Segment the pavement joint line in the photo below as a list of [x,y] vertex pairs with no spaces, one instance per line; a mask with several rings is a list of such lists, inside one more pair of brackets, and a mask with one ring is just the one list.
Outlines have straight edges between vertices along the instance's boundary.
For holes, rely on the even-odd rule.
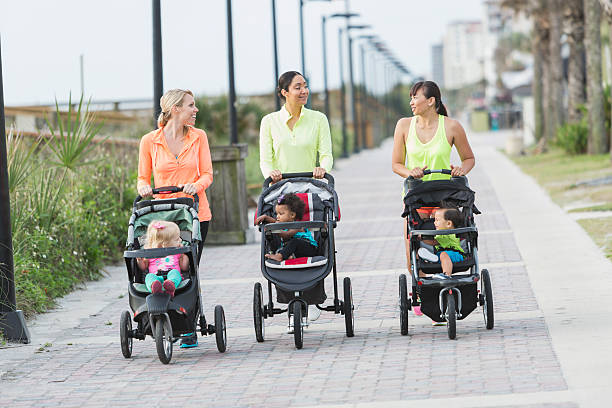
[[[399,268],[395,269],[367,270],[363,271],[339,272],[337,277],[345,277],[376,276],[390,275],[407,273],[406,268]],[[258,277],[238,278],[212,279],[201,279],[200,282],[202,286],[207,285],[218,285],[246,283],[253,283],[258,282],[267,284],[267,281],[263,277],[259,276]],[[511,262],[487,263],[480,263],[480,268],[491,268],[489,269],[512,267],[519,267],[524,266],[524,262],[520,261],[513,261]]]
[[[377,242],[393,240],[397,240],[399,239],[404,240],[403,236],[397,235],[399,236],[393,236],[362,238],[336,238],[334,241],[344,243],[354,243],[373,242]],[[513,234],[513,230],[507,229],[505,230],[492,230],[478,231],[478,235],[501,234]]]
[[[287,336],[287,317],[285,313],[265,320],[265,326],[266,340],[271,342],[276,341],[281,341]],[[378,329],[399,329],[399,314],[397,317],[380,319],[360,319],[355,321],[355,334],[358,338],[365,330]],[[343,315],[338,314],[332,322],[311,322],[309,327],[305,329],[304,335],[306,339],[309,333],[315,333],[337,331],[343,332],[345,328]],[[524,320],[542,318],[543,314],[539,309],[530,311],[524,311],[497,313],[495,315],[496,322]],[[73,346],[97,344],[120,343],[118,334],[114,336],[80,336],[70,340]],[[431,327],[431,321],[425,316],[417,317],[410,313],[409,322],[409,338],[413,335],[425,334],[419,331],[421,327]],[[254,328],[242,326],[233,328],[229,327],[225,330],[229,339],[248,336],[254,336]],[[485,330],[481,309],[477,308],[467,317],[456,324],[461,337],[461,326],[462,322],[480,321],[483,325],[469,334]],[[441,325],[440,330],[446,331],[446,327]],[[267,335],[278,335],[277,337],[271,338]],[[357,307],[355,311],[358,317],[359,310]],[[334,316],[331,312],[324,314]],[[145,341],[152,339],[149,335]],[[198,336],[204,338],[211,336]]]
[[551,391],[524,393],[510,393],[491,395],[460,396],[448,398],[433,398],[409,400],[381,401],[367,402],[348,404],[332,404],[300,406],[302,408],[372,408],[376,407],[395,408],[408,408],[412,407],[425,408],[437,408],[443,406],[451,406],[455,408],[467,408],[505,406],[518,407],[524,405],[529,407],[533,407],[537,404],[550,404],[567,403],[575,402],[575,393],[568,390]]

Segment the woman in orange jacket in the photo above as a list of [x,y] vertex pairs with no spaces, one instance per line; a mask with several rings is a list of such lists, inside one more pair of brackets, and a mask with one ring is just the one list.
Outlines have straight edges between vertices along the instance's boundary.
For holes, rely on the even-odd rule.
[[[200,228],[202,239],[199,246],[197,263],[199,263],[211,216],[211,213],[205,191],[212,183],[213,179],[212,161],[207,136],[202,129],[193,128],[198,110],[195,104],[193,93],[188,90],[174,89],[166,92],[160,100],[161,113],[158,119],[158,129],[143,136],[140,142],[137,189],[140,196],[145,197],[152,196],[151,179],[152,173],[155,187],[175,186],[184,188],[182,193],[163,194],[164,198],[186,196],[197,193],[199,197],[199,212]],[[197,338],[195,334],[183,339],[181,347],[192,347],[197,346]]]

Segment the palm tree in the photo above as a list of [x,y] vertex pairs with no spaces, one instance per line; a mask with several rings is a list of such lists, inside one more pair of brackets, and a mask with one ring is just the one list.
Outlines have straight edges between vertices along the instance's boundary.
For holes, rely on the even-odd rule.
[[568,76],[568,117],[571,122],[578,122],[583,117],[579,107],[585,104],[586,99],[585,88],[584,29],[584,7],[583,0],[566,0],[565,4],[564,13],[566,23],[565,32],[567,36],[567,41],[569,45]]
[[608,151],[608,140],[604,127],[604,120],[605,120],[602,82],[601,37],[600,33],[601,7],[598,0],[584,0],[585,26],[585,42],[587,69],[587,104],[589,124],[589,133],[587,145],[587,152],[590,154],[600,154]]
[[565,0],[547,0],[550,25],[550,35],[549,40],[550,58],[549,62],[550,74],[550,91],[548,94],[550,115],[548,115],[549,123],[547,127],[547,136],[549,141],[554,139],[558,128],[563,125],[565,114],[563,103],[563,90],[564,86],[563,65],[561,53],[562,18],[563,4]]
[[534,61],[532,88],[533,89],[535,112],[535,134],[540,144],[540,149],[544,148],[546,142],[550,133],[548,129],[549,123],[548,117],[550,113],[548,93],[550,88],[549,59],[549,49],[550,23],[545,0],[529,0],[529,4],[528,9],[533,21],[532,50]]
[[[609,33],[609,41],[610,54],[612,58],[612,0],[599,0],[601,6],[608,23]],[[609,140],[610,149],[611,161],[612,159],[612,139]],[[612,75],[610,75],[609,81],[612,81]],[[610,137],[612,137],[612,131],[610,131]]]

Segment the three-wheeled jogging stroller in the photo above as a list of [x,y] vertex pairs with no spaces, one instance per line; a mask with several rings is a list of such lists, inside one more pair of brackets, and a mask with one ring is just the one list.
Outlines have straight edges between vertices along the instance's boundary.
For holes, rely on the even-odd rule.
[[[343,314],[345,318],[346,335],[351,338],[354,334],[354,325],[351,281],[349,277],[345,277],[343,283],[344,301],[339,300],[336,268],[334,230],[340,218],[338,200],[334,187],[334,178],[329,174],[324,175],[327,182],[311,178],[313,173],[293,173],[282,175],[282,180],[270,186],[271,178],[265,179],[256,215],[268,215],[275,218],[275,205],[279,196],[283,194],[294,193],[307,205],[302,220],[288,223],[272,223],[258,226],[262,234],[261,245],[261,270],[268,283],[268,303],[264,303],[262,287],[259,282],[255,283],[254,289],[253,312],[256,338],[258,342],[264,342],[264,319],[286,312],[294,318],[294,340],[296,348],[300,349],[303,345],[303,326],[309,322],[307,314],[309,301],[304,297],[305,291],[322,284],[325,277],[333,270],[333,280],[334,296],[332,305],[325,306],[315,305],[321,310]],[[320,250],[319,256],[290,259],[281,262],[265,259],[265,254],[272,250],[275,235],[286,229],[297,229],[306,228],[312,232]],[[276,285],[277,289],[293,293],[288,301],[286,309],[275,308],[272,297],[272,284]]]
[[[463,176],[442,180],[424,181],[410,178],[405,181],[405,191],[408,191],[404,198],[405,207],[402,217],[407,217],[407,235],[410,242],[410,269],[415,285],[409,295],[406,275],[402,274],[399,278],[400,318],[401,335],[408,335],[408,311],[420,302],[421,312],[436,322],[446,322],[449,339],[456,339],[456,320],[461,320],[468,316],[479,303],[482,307],[486,328],[491,330],[494,325],[494,315],[491,282],[488,270],[484,269],[479,274],[478,247],[478,232],[474,222],[474,215],[480,213],[474,204],[474,192],[467,186],[467,178]],[[465,252],[463,261],[453,264],[453,276],[447,279],[437,279],[434,274],[443,272],[440,263],[432,263],[418,258],[417,253],[423,239],[432,239],[436,235],[454,234],[458,237]],[[463,227],[445,230],[436,230],[432,218],[422,217],[420,209],[439,207],[443,202],[459,209],[463,219]],[[450,169],[442,170],[424,170],[425,174],[437,173],[450,174]],[[430,277],[419,277],[419,269]],[[482,289],[478,291],[478,281]]]
[[[167,364],[171,361],[173,343],[179,339],[181,335],[196,332],[198,324],[202,335],[215,335],[218,350],[223,353],[226,349],[226,327],[223,306],[217,305],[214,310],[215,325],[207,325],[203,310],[200,287],[197,261],[198,257],[198,245],[201,240],[198,212],[198,197],[195,193],[194,198],[184,197],[141,201],[142,197],[138,196],[134,201],[132,214],[129,221],[128,235],[124,257],[127,268],[129,281],[128,290],[130,307],[133,312],[133,319],[137,324],[136,329],[132,329],[132,319],[129,311],[123,311],[121,315],[120,327],[121,349],[124,357],[129,358],[132,354],[133,338],[144,340],[146,335],[150,335],[155,339],[158,356],[162,363]],[[166,292],[151,294],[144,283],[147,272],[139,269],[136,258],[160,258],[175,254],[186,254],[189,259],[189,273],[182,272],[183,280],[176,288],[173,300]],[[160,219],[177,223],[184,247],[143,249],[147,228],[151,220]],[[153,189],[153,194],[178,193],[182,188],[171,186]],[[165,280],[167,272],[159,272]]]

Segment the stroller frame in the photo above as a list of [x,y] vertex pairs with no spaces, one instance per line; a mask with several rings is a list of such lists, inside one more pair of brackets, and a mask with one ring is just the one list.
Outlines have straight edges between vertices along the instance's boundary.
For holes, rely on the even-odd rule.
[[[215,305],[215,325],[207,324],[203,309],[197,261],[199,240],[198,197],[195,193],[193,199],[183,197],[143,201],[140,195],[135,199],[128,229],[128,238],[124,254],[129,280],[128,291],[130,307],[133,312],[133,319],[137,324],[136,329],[132,329],[132,317],[127,310],[122,313],[120,327],[122,353],[126,359],[132,356],[132,339],[144,340],[148,334],[155,339],[159,360],[165,364],[170,362],[172,355],[172,344],[178,340],[182,334],[195,333],[199,322],[201,336],[215,334],[218,351],[225,352],[227,343],[225,318],[222,305]],[[141,249],[139,244],[135,239],[135,222],[138,217],[152,213],[178,209],[188,210],[192,216],[192,235],[188,246],[180,247]],[[137,258],[160,258],[177,254],[186,254],[189,260],[189,278],[183,280],[177,288],[173,300],[166,292],[145,294],[141,289],[136,289],[135,284],[144,281],[143,276],[146,272],[141,271],[136,263]],[[153,189],[153,194],[175,193],[183,190],[181,188],[170,186]],[[161,273],[165,279],[165,274]]]
[[[328,183],[313,179],[313,173],[287,173],[282,175],[282,180],[271,187],[271,177],[264,180],[262,192],[258,204],[258,214],[261,214],[266,194],[280,187],[287,182],[306,182],[325,189],[331,194],[333,201],[333,209],[328,206],[324,207],[324,221],[300,221],[259,225],[262,240],[261,249],[261,270],[267,281],[268,293],[267,303],[264,305],[262,288],[259,282],[255,283],[253,309],[256,338],[258,342],[264,342],[264,320],[286,312],[294,317],[294,338],[296,347],[300,349],[303,345],[303,333],[302,316],[307,317],[308,303],[303,297],[303,292],[311,287],[302,287],[298,284],[288,287],[268,274],[265,260],[267,235],[287,229],[307,228],[312,231],[320,231],[326,246],[327,258],[325,269],[321,274],[317,282],[322,282],[331,272],[333,277],[333,304],[325,306],[315,305],[319,310],[332,312],[345,316],[346,337],[352,337],[354,333],[354,322],[351,280],[346,276],[343,281],[344,300],[340,300],[338,292],[335,241],[333,231],[339,220],[338,198],[334,188],[334,177],[326,172],[325,177]],[[286,308],[275,307],[272,294],[272,286],[273,282],[284,290],[294,292],[294,298],[289,301]]]
[[[407,216],[407,236],[410,242],[410,271],[414,285],[409,295],[407,293],[407,280],[405,275],[400,275],[400,326],[402,335],[408,335],[408,311],[420,304],[422,312],[433,320],[439,322],[447,322],[448,335],[450,339],[456,339],[456,320],[462,320],[474,310],[478,304],[483,307],[483,312],[487,329],[493,329],[493,300],[489,272],[485,269],[479,273],[478,244],[478,231],[474,223],[474,214],[480,213],[473,204],[473,192],[468,188],[467,177],[453,177],[449,180],[437,180],[424,182],[410,178],[405,180],[406,190],[412,190],[428,183],[428,187],[439,187],[443,192],[445,187],[451,190],[456,187],[458,192],[463,190],[466,194],[452,193],[462,209],[463,216],[469,226],[445,230],[425,229],[417,229],[414,218],[419,216],[416,210],[420,205],[408,205],[407,194],[405,198],[406,207],[402,216]],[[440,264],[428,264],[416,257],[422,238],[450,234],[465,237],[467,246],[466,254],[471,258],[455,264],[459,273],[468,271],[468,274],[457,275],[447,279],[436,279],[419,276],[419,269],[428,274],[441,272]],[[425,170],[424,174],[437,173],[450,174],[450,170]],[[430,197],[436,195],[421,187]],[[439,205],[440,203],[431,202],[421,203],[429,205]],[[481,290],[477,290],[477,284],[480,280]],[[464,200],[457,198],[463,196],[469,197]],[[419,203],[418,197],[413,202]]]

